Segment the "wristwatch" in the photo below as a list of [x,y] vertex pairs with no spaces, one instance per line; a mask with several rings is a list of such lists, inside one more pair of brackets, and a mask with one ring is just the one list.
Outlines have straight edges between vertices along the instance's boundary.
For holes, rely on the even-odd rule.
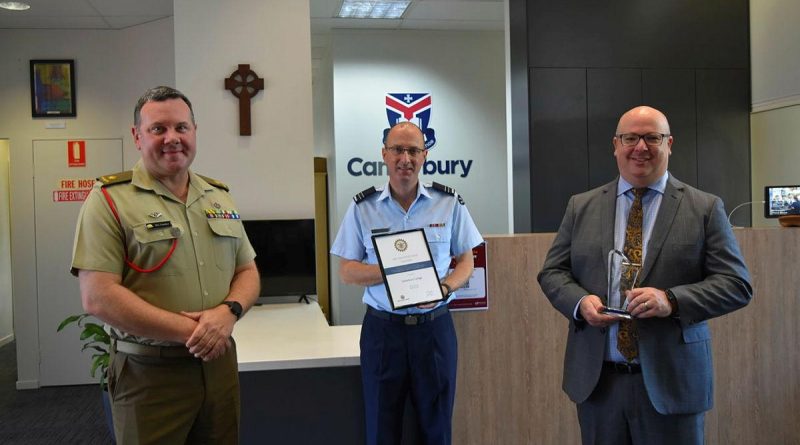
[[446,296],[450,296],[453,292],[453,290],[449,285],[444,282],[440,282],[440,285],[446,289],[447,291],[447,292]]
[[670,317],[675,318],[680,318],[678,305],[677,300],[673,292],[669,289],[665,291],[668,301],[671,307],[672,311],[670,314]]
[[242,317],[243,309],[240,303],[236,301],[224,301],[220,304],[223,304],[229,307],[231,313],[236,316],[237,321],[238,320]]

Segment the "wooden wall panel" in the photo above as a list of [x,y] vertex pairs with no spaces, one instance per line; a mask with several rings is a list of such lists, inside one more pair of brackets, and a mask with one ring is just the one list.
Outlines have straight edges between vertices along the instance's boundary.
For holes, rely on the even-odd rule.
[[[580,437],[575,407],[561,389],[561,380],[567,321],[553,309],[539,288],[536,277],[554,237],[552,233],[487,237],[490,304],[488,311],[454,313],[459,342],[458,386],[454,419],[453,444],[475,445],[580,444]],[[795,264],[800,252],[800,229],[736,229],[736,234],[753,277],[755,296],[749,307],[711,321],[715,370],[715,408],[706,415],[706,438],[709,445],[747,444],[758,445],[800,443],[800,429],[794,428],[800,408],[800,329],[796,320],[800,309],[800,272]]]

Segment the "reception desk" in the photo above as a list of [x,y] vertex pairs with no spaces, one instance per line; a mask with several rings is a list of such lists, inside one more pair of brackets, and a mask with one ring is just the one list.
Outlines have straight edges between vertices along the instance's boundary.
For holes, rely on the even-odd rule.
[[[580,439],[575,406],[561,390],[563,360],[568,322],[553,309],[539,287],[536,278],[555,234],[486,236],[490,298],[488,311],[456,313],[454,317],[459,338],[459,369],[454,424],[453,444],[580,444]],[[765,229],[736,229],[735,233],[752,276],[755,299],[744,309],[711,321],[715,377],[715,404],[706,417],[706,439],[708,444],[800,444],[800,429],[794,427],[800,415],[800,280],[800,228]]]
[[300,444],[337,443],[358,444],[364,441],[362,399],[359,362],[359,346],[360,326],[329,326],[318,304],[313,303],[272,304],[254,307],[235,325],[234,338],[237,344],[241,398],[241,444]]
[[[453,445],[580,444],[580,438],[575,407],[560,388],[568,321],[551,307],[535,279],[555,235],[551,234],[487,236],[489,310],[453,313],[459,340],[458,382],[453,423]],[[707,444],[800,444],[800,429],[794,428],[800,412],[800,272],[797,264],[800,257],[800,229],[736,229],[735,233],[752,276],[755,297],[746,308],[711,321],[715,377],[715,408],[706,415]],[[242,421],[243,443],[305,444],[310,443],[363,443],[363,421],[358,354],[359,326],[328,327],[318,305],[272,305],[254,308],[236,327],[234,334],[238,345],[242,391]]]

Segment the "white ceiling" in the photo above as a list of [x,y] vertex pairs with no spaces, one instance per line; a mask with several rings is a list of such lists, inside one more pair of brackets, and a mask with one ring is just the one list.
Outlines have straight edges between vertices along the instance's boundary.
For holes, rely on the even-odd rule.
[[29,4],[31,8],[24,11],[11,11],[0,8],[0,28],[51,29],[121,29],[161,19],[173,15],[173,2],[169,0],[20,0]]
[[310,0],[311,33],[325,33],[334,28],[412,29],[455,30],[504,30],[504,0],[413,0],[402,19],[349,19],[333,18],[341,4],[341,0]]
[[[363,29],[454,30],[486,30],[499,31],[504,29],[504,0],[413,0],[402,19],[345,19],[333,18],[341,4],[341,0],[308,0],[310,8],[312,66],[316,72],[320,61],[330,49],[330,30],[340,28]],[[25,11],[11,11],[0,8],[0,28],[33,29],[99,29],[118,30],[173,16],[173,2],[169,0],[23,0],[32,7]]]
[[[312,34],[324,34],[335,28],[419,29],[460,30],[502,30],[504,26],[504,0],[413,0],[403,19],[394,20],[376,19],[333,19],[342,0],[309,0]],[[0,28],[53,29],[121,29],[168,17],[173,15],[173,2],[169,0],[24,0],[32,7],[25,11],[11,11],[0,9]]]

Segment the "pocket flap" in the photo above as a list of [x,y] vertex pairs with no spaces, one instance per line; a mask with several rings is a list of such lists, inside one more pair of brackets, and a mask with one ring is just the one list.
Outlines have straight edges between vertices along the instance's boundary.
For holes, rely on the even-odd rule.
[[693,326],[684,328],[682,332],[683,338],[685,343],[690,343],[702,341],[709,340],[711,339],[711,335],[710,330],[707,324],[704,323]]
[[209,226],[216,235],[229,237],[240,238],[242,237],[242,228],[240,220],[228,219],[208,219]]

